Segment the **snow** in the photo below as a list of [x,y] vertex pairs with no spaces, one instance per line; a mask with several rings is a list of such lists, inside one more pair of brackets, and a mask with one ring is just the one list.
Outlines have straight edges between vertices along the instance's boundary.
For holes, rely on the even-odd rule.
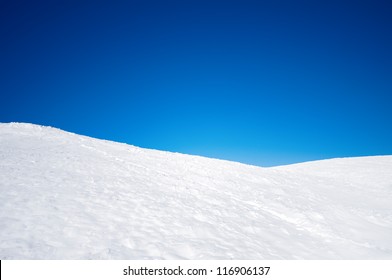
[[381,259],[392,259],[392,156],[382,156],[334,159],[270,168],[255,167],[234,162],[140,148],[134,146],[81,136],[53,128],[21,123],[0,124],[0,259]]

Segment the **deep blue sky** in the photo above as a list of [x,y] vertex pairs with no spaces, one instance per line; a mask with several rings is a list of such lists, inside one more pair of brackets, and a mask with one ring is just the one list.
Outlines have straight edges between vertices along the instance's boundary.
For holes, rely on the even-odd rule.
[[0,95],[0,122],[18,121],[52,126],[84,135],[129,143],[138,146],[220,158],[264,166],[275,165],[333,157],[392,154],[392,1],[248,1],[244,0],[232,1],[151,1],[147,0],[111,1],[13,1],[0,1]]

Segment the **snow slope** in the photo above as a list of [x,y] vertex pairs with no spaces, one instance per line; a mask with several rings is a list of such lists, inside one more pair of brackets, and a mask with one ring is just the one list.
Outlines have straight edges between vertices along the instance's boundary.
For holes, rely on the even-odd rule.
[[51,128],[28,124],[0,124],[0,259],[392,259],[392,156],[335,159],[271,168],[263,168],[226,161],[140,148],[124,144],[94,139]]

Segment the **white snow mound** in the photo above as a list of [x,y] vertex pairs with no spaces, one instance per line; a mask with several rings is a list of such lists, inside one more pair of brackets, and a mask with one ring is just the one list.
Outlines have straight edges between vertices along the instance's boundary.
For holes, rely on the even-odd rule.
[[0,259],[381,259],[392,259],[392,156],[386,156],[334,159],[272,168],[262,168],[233,162],[139,148],[129,145],[95,139],[66,132],[53,128],[27,124],[0,124]]

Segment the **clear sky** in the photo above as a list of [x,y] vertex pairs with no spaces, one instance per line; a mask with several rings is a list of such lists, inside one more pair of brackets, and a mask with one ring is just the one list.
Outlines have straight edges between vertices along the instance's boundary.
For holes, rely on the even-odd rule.
[[132,144],[137,146],[219,158],[266,166],[335,157],[392,154],[392,1],[290,1],[204,0],[156,1],[149,0],[107,1],[13,1],[0,1],[0,122],[26,122],[52,126],[80,134]]

